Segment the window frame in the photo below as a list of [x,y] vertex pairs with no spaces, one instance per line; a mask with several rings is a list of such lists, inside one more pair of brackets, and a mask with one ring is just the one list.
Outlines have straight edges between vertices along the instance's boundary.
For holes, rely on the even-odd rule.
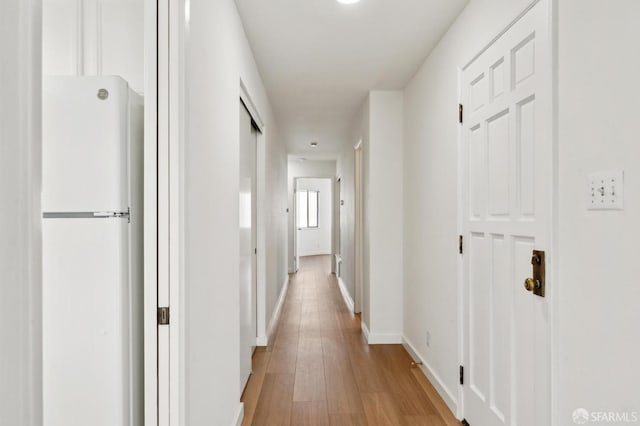
[[[319,229],[319,204],[320,196],[319,198],[320,191],[314,190],[298,190],[296,202],[297,202],[298,222],[300,218],[300,201],[301,193],[306,193],[306,225],[304,226],[298,223],[298,227],[300,230],[305,229]],[[310,218],[310,194],[314,192],[316,199],[315,213],[316,219],[316,226],[309,226]]]

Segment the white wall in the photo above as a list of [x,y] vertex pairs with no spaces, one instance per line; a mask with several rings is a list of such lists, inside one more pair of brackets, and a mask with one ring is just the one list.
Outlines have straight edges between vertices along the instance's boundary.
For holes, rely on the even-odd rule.
[[354,146],[362,140],[363,158],[363,281],[362,320],[369,331],[369,343],[399,343],[402,333],[403,248],[402,243],[403,169],[403,93],[399,91],[371,91],[364,103],[361,111],[353,123],[353,144],[346,147],[338,160],[338,173],[342,176],[345,202],[341,209],[341,232],[343,266],[342,273],[344,284],[353,298],[355,290],[355,256],[353,240],[355,235]]
[[[638,131],[638,115],[640,52],[638,48],[640,3],[633,0],[621,0],[607,3],[597,0],[560,0],[559,5],[559,180],[558,267],[559,271],[558,342],[559,347],[557,425],[571,424],[571,414],[578,406],[593,411],[640,411],[640,393],[637,386],[640,381],[640,343],[638,328],[640,321],[638,273],[638,238],[640,234],[640,137]],[[624,170],[624,211],[587,211],[585,199],[586,174],[598,170]]]
[[[458,80],[457,69],[467,62],[508,24],[528,2],[521,0],[472,0],[428,57],[404,90],[404,310],[404,336],[426,362],[426,367],[432,371],[443,396],[455,413],[458,399],[458,341],[457,242],[457,169],[458,165],[457,146],[458,126],[457,122]],[[426,332],[430,332],[430,347],[426,345]]]
[[136,92],[142,93],[144,86],[144,0],[43,0],[43,74],[48,75],[118,75],[124,78]]
[[288,207],[289,211],[288,218],[288,269],[289,273],[294,273],[294,234],[296,231],[294,213],[294,182],[296,178],[322,177],[327,178],[335,177],[336,171],[336,161],[324,161],[312,160],[302,161],[293,158],[288,160]]
[[365,198],[366,208],[369,219],[369,271],[370,317],[369,327],[370,335],[369,342],[390,343],[399,343],[402,332],[403,254],[402,238],[403,220],[402,210],[403,204],[403,93],[399,91],[371,91],[369,98],[370,113],[369,118],[368,192]]
[[41,274],[41,209],[40,205],[41,175],[41,114],[41,33],[40,22],[41,4],[39,0],[3,0],[0,4],[0,93],[0,345],[0,425],[40,426],[42,422],[42,332],[41,297],[42,293]]
[[297,187],[298,191],[319,191],[318,214],[318,228],[306,228],[298,231],[298,252],[300,256],[325,255],[332,253],[332,193],[333,179],[306,179],[302,178],[297,180]]
[[286,278],[285,238],[286,220],[286,155],[278,137],[277,126],[233,0],[191,0],[184,55],[186,94],[186,138],[184,146],[184,235],[185,282],[183,288],[185,300],[184,336],[185,358],[185,403],[186,425],[229,425],[234,422],[240,406],[239,371],[238,207],[239,125],[238,103],[240,92],[240,78],[244,82],[265,124],[266,164],[266,224],[269,230],[266,234],[266,246],[270,252],[267,267],[267,315],[273,307],[279,288]]

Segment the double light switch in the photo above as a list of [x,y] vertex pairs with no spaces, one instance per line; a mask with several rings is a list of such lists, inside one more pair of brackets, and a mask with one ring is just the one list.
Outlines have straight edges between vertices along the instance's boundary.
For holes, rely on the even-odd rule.
[[623,171],[602,171],[589,174],[588,178],[587,195],[587,208],[590,210],[623,210],[623,197],[624,193],[623,188]]

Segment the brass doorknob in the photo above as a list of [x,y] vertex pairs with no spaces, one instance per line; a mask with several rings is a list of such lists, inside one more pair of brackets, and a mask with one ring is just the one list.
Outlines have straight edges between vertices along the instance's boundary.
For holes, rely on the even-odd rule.
[[536,284],[533,278],[526,278],[524,282],[524,287],[526,290],[530,292],[533,291],[536,285]]

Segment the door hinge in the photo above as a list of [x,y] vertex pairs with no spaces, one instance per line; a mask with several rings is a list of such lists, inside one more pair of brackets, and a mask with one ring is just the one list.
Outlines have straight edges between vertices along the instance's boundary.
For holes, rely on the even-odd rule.
[[463,254],[463,236],[461,235],[459,235],[459,254]]
[[462,124],[463,122],[463,105],[461,104],[459,104],[459,123]]
[[168,307],[158,307],[157,310],[157,321],[158,325],[169,325],[170,321],[170,308]]
[[459,367],[459,381],[460,385],[464,385],[464,368],[461,364]]

